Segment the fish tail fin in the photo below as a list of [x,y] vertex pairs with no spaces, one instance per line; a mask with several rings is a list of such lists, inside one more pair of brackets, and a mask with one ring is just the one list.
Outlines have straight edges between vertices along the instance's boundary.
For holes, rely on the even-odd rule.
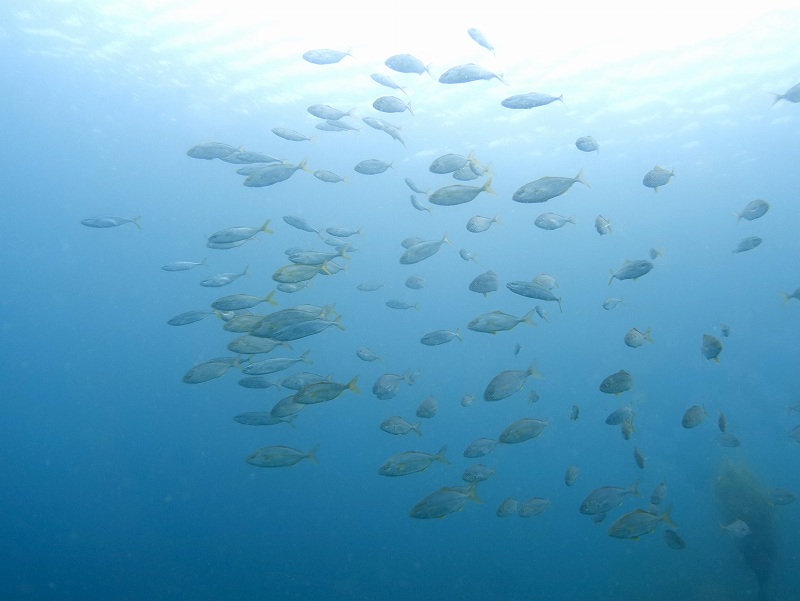
[[569,223],[575,224],[576,223],[575,218],[575,216],[570,216],[566,221]]
[[141,219],[141,215],[139,215],[132,219],[131,221],[137,228],[141,230],[141,226],[140,223]]
[[563,92],[557,99],[562,102],[562,103],[566,108],[566,104],[563,98]]
[[268,228],[271,219],[267,219],[264,223],[259,230],[267,234],[273,234],[274,232]]
[[562,314],[563,313],[562,300],[561,298],[556,298],[557,304],[558,302],[559,310]]
[[498,194],[491,187],[492,177],[490,176],[487,180],[482,187],[482,191],[495,195]]
[[476,257],[477,257],[477,253],[473,253],[470,257],[470,260],[476,264],[478,264]]
[[355,376],[355,377],[351,379],[351,381],[347,383],[347,388],[353,392],[359,394],[361,393],[361,390],[356,386],[358,379],[358,375]]
[[282,420],[295,430],[297,427],[294,422],[297,416],[297,414],[293,414],[289,416]]
[[264,301],[274,306],[278,306],[278,302],[273,299],[276,290],[273,290],[269,292],[269,294],[265,297]]
[[785,292],[781,291],[779,291],[779,294],[783,296],[783,303],[784,305],[790,301],[791,295]]
[[241,272],[241,276],[245,276],[250,277],[249,266],[250,265],[246,265],[242,273]]
[[775,97],[770,107],[771,108],[779,101],[785,97],[781,94],[773,93],[771,94]]
[[305,158],[297,165],[297,169],[300,170],[311,173],[311,171],[306,167],[307,163],[307,158]]
[[528,375],[537,379],[542,379],[543,375],[537,371],[535,364],[535,362],[532,362],[529,367],[527,371],[528,371]]
[[457,328],[454,333],[455,333],[455,337],[457,338],[459,342],[463,342],[463,340],[460,334],[460,328]]
[[665,522],[668,525],[672,527],[677,527],[677,524],[672,521],[670,514],[673,508],[670,504],[661,516],[661,520]]
[[310,461],[315,464],[319,464],[316,458],[316,452],[318,451],[319,445],[320,444],[316,444],[310,449],[306,455],[306,458]]
[[424,67],[425,72],[427,72],[431,78],[435,80],[436,79],[433,75],[430,69],[431,69],[432,63],[430,63]]
[[411,115],[414,116],[414,113],[411,107],[410,102],[409,102],[405,104],[406,108]]
[[529,325],[534,325],[535,327],[535,322],[532,318],[535,313],[536,313],[536,309],[534,308],[530,310],[521,318],[523,322]]
[[303,353],[302,354],[299,359],[304,363],[308,364],[312,364],[313,362],[309,359],[308,358],[309,352],[310,354],[310,348]]
[[502,74],[495,74],[495,77],[502,83],[508,86],[510,86],[510,84],[505,80],[503,76],[504,74],[500,73]]
[[411,425],[411,428],[417,435],[418,436],[422,437],[423,435],[420,430],[421,422],[417,422],[416,424]]
[[651,328],[647,328],[645,332],[644,331],[645,340],[652,344],[654,344],[654,342],[650,335],[651,331]]
[[449,465],[450,463],[445,456],[446,450],[447,452],[448,445],[445,445],[441,447],[441,448],[438,452],[434,458],[442,463],[447,464]]
[[203,259],[200,264],[202,266],[208,266],[207,257]]
[[613,269],[608,270],[610,271],[611,276],[609,280],[608,285],[610,286],[613,281],[614,277],[615,277]]
[[734,212],[734,215],[737,219],[737,224],[741,219],[742,217],[741,213],[737,212]]
[[493,217],[493,221],[499,225],[502,225],[502,223],[499,218],[499,214],[497,214]]
[[452,247],[452,243],[448,238],[446,232],[443,236],[442,243],[446,243],[451,245]]
[[468,490],[468,495],[470,500],[471,500],[477,504],[482,504],[483,500],[479,497],[478,497],[476,492],[477,488],[477,481],[470,483]]
[[591,187],[585,180],[583,176],[583,169],[581,168],[578,173],[574,178],[576,182],[581,183],[587,187]]
[[639,482],[638,478],[631,486],[629,489],[630,494],[634,495],[635,496],[641,496],[641,495],[638,491]]

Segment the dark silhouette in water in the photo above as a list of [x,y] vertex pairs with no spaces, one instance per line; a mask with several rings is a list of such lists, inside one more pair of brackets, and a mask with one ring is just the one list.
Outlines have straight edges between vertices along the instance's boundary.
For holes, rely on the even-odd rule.
[[714,489],[717,506],[723,524],[728,524],[737,518],[744,521],[750,528],[751,533],[735,540],[745,564],[752,570],[757,580],[759,589],[758,597],[759,601],[767,599],[765,585],[769,579],[776,552],[775,533],[775,514],[769,499],[767,491],[750,467],[744,462],[735,462],[725,459],[720,467],[714,481]]

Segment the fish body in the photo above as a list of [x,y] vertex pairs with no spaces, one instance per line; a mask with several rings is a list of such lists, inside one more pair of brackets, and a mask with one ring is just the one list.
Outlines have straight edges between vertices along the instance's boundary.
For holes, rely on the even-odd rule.
[[325,65],[337,63],[347,56],[352,56],[349,50],[345,52],[329,49],[314,49],[306,52],[302,55],[303,59],[310,63],[318,65]]
[[658,166],[654,166],[654,168],[647,172],[643,178],[643,186],[654,189],[654,192],[657,192],[659,187],[666,185],[674,174],[674,171],[668,171]]
[[81,224],[87,227],[99,229],[104,229],[116,227],[129,223],[134,224],[139,229],[141,229],[140,221],[142,217],[138,216],[133,218],[129,218],[116,216],[107,216],[103,217],[89,218],[81,220]]
[[487,386],[483,395],[484,400],[491,402],[502,400],[512,395],[521,389],[524,385],[528,377],[541,377],[537,371],[533,363],[527,370],[508,370],[501,372],[494,377]]
[[445,464],[451,463],[444,457],[448,445],[444,445],[436,454],[432,454],[416,451],[410,451],[399,453],[388,458],[378,469],[378,473],[383,476],[396,477],[424,471],[435,461]]
[[247,456],[246,462],[257,467],[285,467],[292,466],[307,458],[311,463],[316,463],[315,455],[318,448],[318,444],[307,452],[300,451],[293,448],[282,446],[268,446],[260,448]]
[[244,179],[243,185],[250,187],[264,187],[276,184],[284,181],[288,179],[298,170],[309,171],[306,167],[306,159],[297,165],[294,165],[286,163],[266,165],[254,171]]
[[413,116],[413,112],[409,105],[409,104],[398,98],[393,96],[382,96],[373,101],[372,106],[378,111],[386,113],[399,113],[407,111]]
[[467,458],[476,458],[484,456],[492,452],[498,443],[498,441],[494,439],[484,438],[478,438],[469,444],[465,449],[462,455]]
[[519,516],[524,518],[533,517],[542,513],[549,507],[551,503],[550,499],[546,499],[537,497],[526,499],[519,507]]
[[275,127],[270,131],[276,135],[288,141],[300,142],[301,141],[313,141],[313,137],[309,137],[302,134],[293,130],[286,128],[279,127]]
[[420,430],[420,422],[413,424],[399,416],[393,416],[383,421],[380,425],[381,430],[390,434],[397,435],[405,435],[413,431],[419,436],[423,436]]
[[561,311],[562,309],[561,298],[557,297],[549,290],[545,287],[532,282],[522,281],[513,281],[506,284],[506,287],[512,292],[519,295],[540,300],[557,302]]
[[609,535],[616,538],[620,538],[636,540],[642,535],[649,534],[655,531],[659,524],[664,523],[674,526],[670,518],[670,508],[660,515],[639,509],[637,509],[622,516],[613,523],[609,529]]
[[354,170],[359,173],[366,175],[374,175],[383,173],[393,165],[377,159],[368,159],[359,162],[354,166]]
[[517,444],[539,436],[544,430],[548,426],[548,422],[533,418],[521,418],[505,428],[498,438],[498,442],[505,444]]
[[469,322],[467,326],[470,330],[478,332],[493,334],[499,331],[507,331],[512,329],[520,323],[525,323],[529,325],[535,325],[531,318],[536,311],[535,309],[531,309],[528,313],[521,317],[517,317],[498,310],[488,313],[480,315]]
[[483,33],[479,29],[472,27],[467,30],[468,35],[479,45],[495,54],[495,50],[491,43],[487,40]]
[[723,349],[722,342],[717,338],[708,334],[704,334],[701,343],[701,353],[703,357],[710,361],[712,360],[716,363],[719,363],[719,356]]
[[798,83],[785,92],[781,94],[773,93],[774,99],[771,107],[781,100],[787,101],[792,103],[796,103],[800,102],[800,83]]
[[583,171],[582,168],[574,178],[565,177],[547,176],[525,184],[516,190],[511,198],[515,201],[522,203],[542,203],[566,193],[575,182],[580,183],[588,187],[587,183],[583,178]]
[[732,251],[734,253],[739,253],[748,251],[753,249],[759,246],[763,242],[762,238],[755,236],[747,237],[740,240]]
[[690,429],[696,427],[703,422],[707,414],[703,406],[693,405],[685,411],[681,421],[682,428]]
[[433,76],[429,69],[430,65],[427,66],[423,64],[421,60],[409,54],[396,54],[398,55],[393,55],[386,59],[384,63],[387,67],[395,71],[403,73],[408,73],[421,74],[427,72],[432,78]]
[[430,241],[421,241],[409,247],[400,257],[400,263],[405,265],[417,263],[430,257],[437,253],[443,244],[450,242],[445,234],[442,239]]
[[514,497],[510,497],[503,500],[496,511],[497,517],[504,518],[517,513],[518,507],[518,500]]
[[578,138],[575,143],[575,146],[580,150],[584,152],[599,152],[599,145],[595,139],[591,136],[584,136]]
[[605,514],[609,511],[620,505],[628,495],[640,496],[638,492],[638,481],[627,488],[605,486],[595,489],[585,497],[580,506],[579,510],[581,514],[590,515]]
[[624,336],[624,343],[631,348],[637,348],[645,344],[645,342],[654,343],[650,335],[650,328],[646,329],[644,333],[635,328],[631,328]]
[[626,391],[631,390],[632,386],[632,378],[630,374],[624,370],[621,370],[606,377],[601,383],[599,388],[602,393],[613,394],[617,395]]
[[423,336],[420,340],[421,343],[427,346],[435,346],[447,343],[455,339],[462,340],[462,339],[458,330],[452,331],[441,329],[439,330],[431,331]]
[[603,236],[611,232],[611,225],[609,220],[601,215],[597,215],[595,222],[595,228],[599,235]]
[[535,219],[534,224],[535,226],[545,230],[554,230],[559,229],[568,223],[575,224],[575,217],[567,217],[550,212],[548,213],[544,213],[540,215]]
[[530,93],[515,95],[509,97],[501,101],[501,105],[510,109],[528,109],[547,105],[555,101],[561,101],[564,105],[563,94],[556,96],[535,92]]
[[477,483],[473,482],[467,487],[444,487],[437,491],[426,496],[417,503],[411,510],[409,514],[412,518],[423,519],[441,518],[452,513],[460,511],[467,502],[471,501],[479,503],[480,499],[477,497],[476,490]]
[[494,73],[485,68],[473,63],[467,63],[450,68],[440,75],[439,82],[445,84],[451,84],[466,83],[474,81],[497,79],[507,85],[502,76]]
[[737,221],[744,219],[748,221],[752,221],[761,217],[766,214],[769,209],[769,203],[763,200],[758,199],[752,201],[746,205],[742,211],[735,214],[737,218]]
[[626,260],[622,267],[615,272],[611,269],[611,276],[609,280],[609,286],[614,279],[623,280],[635,280],[651,271],[654,266],[652,262],[645,260],[634,260],[632,261]]
[[442,206],[453,206],[463,204],[474,200],[482,191],[491,194],[497,194],[491,187],[492,178],[488,178],[486,182],[481,186],[469,186],[461,184],[457,184],[443,187],[436,190],[429,195],[428,199],[431,204]]

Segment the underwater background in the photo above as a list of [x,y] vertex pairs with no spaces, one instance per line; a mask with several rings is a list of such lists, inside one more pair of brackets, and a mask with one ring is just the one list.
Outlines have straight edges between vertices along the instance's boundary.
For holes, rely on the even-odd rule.
[[[493,10],[362,6],[290,7],[192,2],[10,2],[0,9],[3,210],[0,225],[3,265],[0,322],[4,376],[1,381],[0,599],[508,599],[800,599],[797,503],[771,503],[773,488],[800,492],[797,376],[800,300],[786,297],[800,287],[800,211],[797,206],[799,105],[775,98],[800,82],[799,11],[764,2],[734,14],[664,8]],[[196,385],[181,380],[194,365],[231,354],[225,347],[235,337],[216,315],[178,328],[166,321],[229,294],[268,295],[291,247],[334,253],[321,239],[329,226],[357,229],[339,273],[314,276],[309,287],[251,309],[263,314],[301,304],[333,305],[341,324],[269,354],[313,361],[267,377],[273,381],[306,370],[361,389],[301,411],[291,424],[251,427],[231,419],[242,412],[264,412],[293,391],[239,387],[240,369]],[[245,187],[234,163],[190,158],[186,150],[208,141],[227,144],[348,177],[333,185],[302,171],[270,187]],[[461,472],[477,462],[495,470],[462,508],[440,519],[414,520],[408,513],[423,497],[443,487],[465,486]],[[648,510],[650,491],[665,481],[671,520],[635,541],[608,536],[611,523],[628,511]],[[471,460],[461,453],[477,437],[497,438],[510,423],[525,416],[548,421],[542,435]],[[483,185],[490,176],[493,191],[462,205],[412,207],[406,177],[427,192],[452,184]],[[393,479],[377,473],[386,458],[409,449],[435,454],[446,444],[448,463]],[[574,177],[581,169],[585,182],[540,205],[512,201],[519,186],[546,176]],[[599,486],[629,487],[636,482],[640,496],[627,495],[601,524],[578,512],[583,499]],[[472,183],[428,171],[437,156],[472,153],[491,172]],[[256,449],[272,445],[316,451],[315,460],[271,470],[244,461]],[[501,372],[533,365],[542,378],[528,378],[522,390],[495,403],[482,400],[487,384]],[[472,318],[496,310],[522,317],[538,304],[545,314],[492,336],[466,328]],[[512,294],[504,284],[543,274],[555,276],[561,306]],[[269,218],[272,232],[228,251],[207,248],[208,236],[232,226],[259,227]],[[413,266],[399,263],[406,237],[440,240],[445,234],[452,244]],[[319,131],[307,106],[324,103],[353,113],[343,119],[359,131]],[[471,61],[502,77],[447,86],[436,80],[447,68]],[[550,506],[536,517],[496,516],[501,501],[549,498]],[[391,399],[379,400],[371,390],[379,375],[419,373]],[[507,109],[503,99],[532,91],[564,99],[527,110]],[[432,73],[396,73],[383,61],[401,52],[419,57]],[[653,270],[635,281],[608,279],[626,260],[652,260]],[[421,435],[391,436],[378,426],[394,414],[420,425]],[[599,383],[620,369],[632,374],[633,387],[618,395],[602,393]],[[605,417],[629,403],[635,419],[629,441]],[[318,47],[352,52],[336,64],[311,64],[302,54]],[[413,113],[381,114],[371,104],[387,94],[408,102]],[[467,286],[488,269],[499,275],[500,287],[484,297]],[[547,210],[575,219],[559,230],[540,230],[533,220]],[[429,331],[458,328],[461,339],[432,347],[419,342]],[[675,173],[656,193],[641,181],[655,165]],[[110,215],[141,220],[106,229],[86,227],[80,221]],[[249,272],[224,288],[201,287],[198,281],[219,273],[240,273]],[[365,124],[365,116],[399,125],[404,144]],[[384,173],[363,176],[352,167],[366,158],[392,162]],[[736,217],[755,198],[769,202],[769,212],[753,221]],[[705,333],[723,343],[718,364],[699,351]],[[464,226],[473,215],[499,218],[486,232],[470,233]],[[706,410],[701,424],[685,429],[681,417],[694,404]],[[622,339],[633,326],[654,341],[632,349]],[[418,419],[415,408],[430,395],[438,401],[435,417]],[[315,139],[293,143],[270,132],[289,127]],[[719,411],[740,446],[720,445]],[[754,530],[740,538],[720,527],[739,518]],[[369,78],[375,72],[391,76],[406,91],[390,90]],[[207,262],[183,273],[160,269],[173,261]],[[282,217],[300,216],[322,235],[294,229]],[[595,138],[600,152],[581,152],[574,143],[582,135]],[[753,250],[732,253],[741,239],[756,236],[764,242]],[[687,545],[672,549],[661,535],[669,526]],[[466,34],[478,27],[495,48],[493,53]],[[381,357],[365,363],[355,353],[363,345]],[[404,286],[412,273],[426,278],[419,291]],[[581,468],[574,485],[563,482],[569,464]],[[406,311],[385,306],[391,298],[418,305]],[[599,214],[612,223],[606,236],[593,226]],[[602,307],[607,296],[624,300],[610,311]],[[644,469],[634,461],[634,446],[647,457]],[[357,289],[365,281],[384,285],[373,292]]]

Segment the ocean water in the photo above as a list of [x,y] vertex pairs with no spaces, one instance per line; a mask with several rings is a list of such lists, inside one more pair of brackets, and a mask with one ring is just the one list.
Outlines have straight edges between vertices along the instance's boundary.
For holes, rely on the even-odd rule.
[[[796,406],[800,301],[782,297],[800,287],[797,144],[800,106],[774,97],[800,82],[796,41],[800,12],[767,3],[733,14],[663,9],[505,11],[438,9],[226,6],[194,2],[10,2],[0,10],[3,205],[2,236],[0,459],[0,599],[102,600],[343,599],[788,600],[800,598],[797,504],[770,505],[767,491],[778,486],[800,494]],[[308,288],[251,309],[260,314],[301,304],[333,305],[341,324],[269,355],[311,359],[270,379],[306,369],[361,389],[301,411],[292,425],[244,426],[231,418],[245,411],[266,411],[292,391],[243,389],[238,368],[206,383],[186,384],[181,379],[192,366],[224,355],[233,336],[217,317],[175,328],[166,320],[228,294],[268,295],[288,247],[331,251],[316,235],[286,225],[289,214],[314,226],[359,229],[340,274],[315,276]],[[189,147],[217,141],[347,176],[347,183],[327,184],[302,171],[271,187],[245,188],[234,164],[187,157]],[[458,182],[427,169],[436,156],[471,153],[486,166],[493,190],[459,206],[414,210],[405,177],[429,192]],[[687,548],[667,547],[662,525],[635,541],[608,536],[614,519],[648,505],[651,490],[663,480],[669,489],[663,504]],[[413,519],[408,511],[428,493],[462,484],[463,470],[476,462],[496,470],[461,510],[439,519]],[[461,452],[475,438],[493,438],[522,416],[548,421],[540,437],[469,460]],[[397,478],[377,474],[388,456],[410,449],[434,453],[446,444],[449,463]],[[513,202],[514,190],[543,176],[574,177],[581,169],[586,182],[541,205]],[[639,489],[597,524],[577,509],[594,488],[637,484]],[[244,458],[269,444],[316,451],[316,460],[274,469],[251,466]],[[467,329],[472,318],[497,309],[520,317],[539,303],[547,314],[492,336]],[[507,399],[485,403],[482,392],[496,374],[532,366],[541,374]],[[229,251],[206,248],[207,236],[227,227],[260,225],[268,218],[273,232]],[[505,283],[553,275],[563,306],[514,295]],[[350,111],[351,132],[321,132],[306,107],[320,103]],[[449,66],[476,62],[503,78],[445,86],[436,80]],[[446,234],[451,243],[415,266],[399,264],[406,236],[436,241]],[[541,516],[497,518],[497,506],[507,497],[551,499]],[[371,386],[381,374],[419,373],[390,400],[376,399]],[[562,101],[527,110],[506,109],[502,99],[529,91],[564,96]],[[430,65],[431,76],[393,72],[382,61],[396,53],[411,53]],[[625,260],[648,259],[658,249],[653,270],[636,281],[608,281]],[[378,425],[392,414],[420,423],[422,437],[388,435]],[[310,48],[353,49],[340,63],[314,66],[301,57]],[[598,390],[603,378],[622,369],[633,375],[633,389],[616,396]],[[107,215],[141,218],[141,227],[88,228],[80,220]],[[630,441],[604,418],[628,403],[635,415]],[[223,288],[201,288],[200,279],[249,266],[250,274]],[[485,297],[467,290],[471,279],[491,268],[501,287]],[[386,94],[408,101],[414,113],[378,113],[371,102]],[[458,328],[462,340],[431,347],[419,343],[429,330]],[[575,223],[550,232],[533,226],[544,211],[574,217]],[[641,181],[656,164],[675,174],[656,194]],[[369,116],[398,125],[405,145],[362,123]],[[366,177],[352,167],[368,157],[392,163],[385,173]],[[771,209],[757,221],[735,219],[753,199],[765,199]],[[699,349],[704,333],[723,341],[718,363],[706,360]],[[653,343],[630,349],[622,338],[630,328],[650,329]],[[721,447],[716,416],[723,411],[740,447]],[[500,219],[487,232],[469,233],[464,225],[474,214]],[[680,418],[692,404],[708,412],[699,427],[683,429]],[[288,142],[269,131],[284,126],[314,136],[314,142]],[[750,523],[752,534],[738,539],[719,527],[738,518]],[[175,274],[160,269],[169,262],[206,260],[208,265]],[[439,405],[434,418],[416,418],[418,404],[432,394]],[[496,48],[494,54],[469,39],[467,28],[478,27]],[[580,152],[574,140],[591,134],[599,143],[599,153]],[[406,92],[381,87],[368,75],[389,74]],[[611,233],[600,236],[593,225],[598,213],[611,220]],[[764,239],[756,249],[731,252],[748,235]],[[581,468],[577,481],[567,488],[563,473],[571,463]],[[419,306],[403,312],[384,305],[394,297]],[[363,345],[382,358],[366,363],[354,354]],[[420,291],[403,285],[412,273],[427,279]],[[356,289],[362,281],[385,284],[373,293]],[[608,312],[601,305],[611,295],[625,302]],[[634,446],[648,458],[643,470],[634,462]],[[579,420],[566,417],[577,403]]]

